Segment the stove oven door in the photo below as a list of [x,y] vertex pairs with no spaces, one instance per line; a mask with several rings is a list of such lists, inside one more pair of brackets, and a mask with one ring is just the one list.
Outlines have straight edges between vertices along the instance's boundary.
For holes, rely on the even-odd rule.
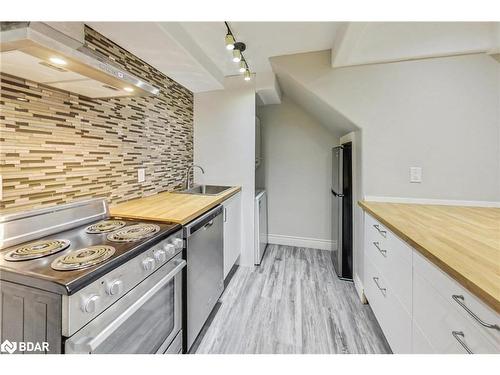
[[84,353],[88,354],[97,353],[105,354],[154,353],[162,354],[180,351],[174,348],[180,348],[182,313],[182,270],[187,263],[179,255],[152,274],[114,304],[76,333],[65,341],[65,353]]

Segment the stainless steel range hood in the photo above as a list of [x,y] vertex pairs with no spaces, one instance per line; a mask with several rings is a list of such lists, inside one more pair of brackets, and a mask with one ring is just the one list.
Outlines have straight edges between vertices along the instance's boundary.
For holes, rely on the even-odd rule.
[[49,86],[93,98],[106,98],[115,97],[157,95],[160,91],[155,87],[122,69],[105,57],[90,49],[84,45],[84,23],[54,23],[50,24],[39,22],[0,22],[0,71]]

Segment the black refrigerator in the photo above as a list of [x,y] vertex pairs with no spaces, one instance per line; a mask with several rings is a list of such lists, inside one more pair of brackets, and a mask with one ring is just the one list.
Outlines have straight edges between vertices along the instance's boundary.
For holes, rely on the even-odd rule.
[[352,143],[349,142],[337,147],[333,148],[332,169],[332,183],[331,190],[333,215],[332,216],[332,250],[331,254],[334,267],[339,278],[346,280],[352,280],[353,258],[352,254],[353,234],[352,179]]

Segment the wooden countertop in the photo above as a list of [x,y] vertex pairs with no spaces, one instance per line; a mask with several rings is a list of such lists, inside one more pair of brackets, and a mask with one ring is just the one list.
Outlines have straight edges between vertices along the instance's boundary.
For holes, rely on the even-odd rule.
[[453,206],[388,203],[361,201],[359,205],[399,237],[421,253],[432,262],[500,314],[500,208],[492,208]]
[[242,187],[233,187],[228,190],[218,195],[211,196],[205,195],[183,194],[172,192],[165,192],[142,198],[132,200],[112,206],[110,210],[112,216],[119,216],[125,218],[129,218],[159,221],[173,222],[185,225],[194,219],[240,191]]

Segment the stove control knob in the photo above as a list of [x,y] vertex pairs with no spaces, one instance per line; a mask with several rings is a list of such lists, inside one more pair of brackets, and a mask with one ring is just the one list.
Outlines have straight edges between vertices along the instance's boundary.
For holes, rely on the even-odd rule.
[[154,258],[157,262],[161,263],[166,261],[167,255],[165,250],[160,250],[162,249],[154,251],[153,256],[154,254]]
[[164,247],[164,249],[169,256],[171,256],[175,254],[176,249],[174,245],[172,244],[166,244]]
[[184,245],[184,243],[182,239],[181,238],[177,238],[173,240],[173,243],[176,249],[182,249]]
[[147,257],[142,262],[143,267],[145,271],[152,271],[155,267],[155,261],[153,258]]
[[82,310],[87,313],[93,313],[97,310],[98,304],[99,299],[100,301],[100,296],[98,295],[93,295],[88,298],[84,300],[82,306]]
[[116,279],[107,284],[106,289],[107,294],[111,296],[121,294],[123,291],[123,282],[120,280]]

